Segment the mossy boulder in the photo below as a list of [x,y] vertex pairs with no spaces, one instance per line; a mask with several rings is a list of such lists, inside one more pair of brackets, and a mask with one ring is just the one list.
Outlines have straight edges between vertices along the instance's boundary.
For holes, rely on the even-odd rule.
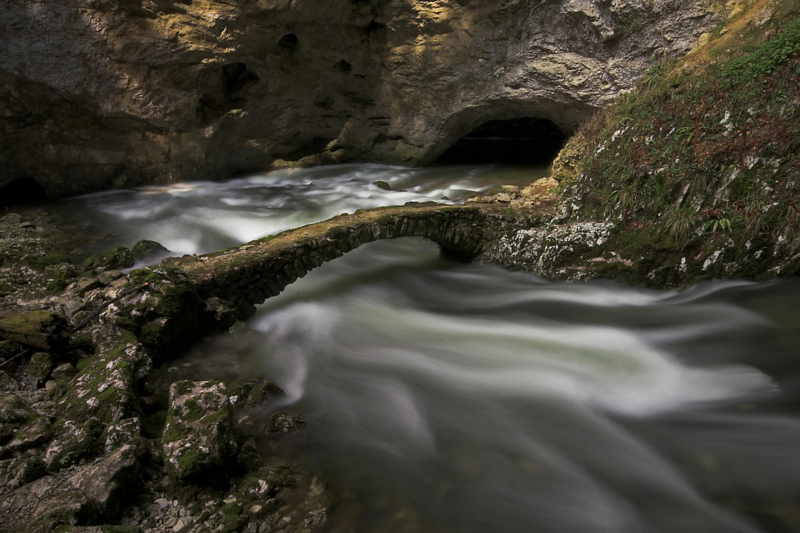
[[112,517],[119,511],[121,503],[125,500],[129,493],[140,484],[140,463],[136,448],[131,445],[123,445],[99,461],[82,469],[70,478],[69,482],[77,490],[81,491],[88,501],[85,511],[91,515],[91,521],[98,521]]
[[67,392],[57,400],[57,410],[59,417],[69,420],[85,420],[93,416],[106,423],[141,415],[136,389],[136,385],[147,373],[153,364],[142,346],[131,332],[112,326],[104,326],[93,331],[97,355],[93,358],[86,360],[86,364],[79,364],[79,373],[66,384]]
[[100,269],[105,270],[111,270],[123,268],[127,268],[133,266],[135,261],[134,256],[130,249],[122,246],[118,246],[103,254],[97,254],[86,259],[83,264],[84,271],[96,270]]
[[162,438],[165,461],[170,476],[173,481],[222,486],[228,482],[228,469],[234,462],[237,445],[234,432],[232,407],[224,384],[214,381],[180,381],[172,384],[170,388],[170,406]]
[[100,439],[104,426],[96,417],[81,421],[64,420],[56,422],[57,437],[50,444],[45,453],[45,461],[48,471],[57,471],[71,466],[96,455],[100,449]]
[[230,401],[235,407],[245,409],[251,409],[270,402],[285,394],[283,390],[278,386],[261,378],[254,378],[256,379],[237,381],[227,386],[227,389],[230,396]]
[[134,258],[140,261],[145,261],[156,258],[165,256],[171,252],[158,242],[144,239],[135,243],[131,250]]

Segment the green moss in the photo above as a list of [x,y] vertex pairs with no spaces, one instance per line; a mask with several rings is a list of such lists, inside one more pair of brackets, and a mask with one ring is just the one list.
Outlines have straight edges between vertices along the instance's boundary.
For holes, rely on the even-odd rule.
[[91,335],[88,333],[83,333],[79,332],[71,336],[67,348],[69,350],[82,350],[90,353],[94,351],[94,344]]
[[39,256],[32,256],[30,255],[26,256],[22,259],[22,263],[30,267],[42,270],[49,267],[63,263],[67,263],[69,259],[67,255],[56,253],[49,253]]
[[171,421],[166,427],[166,429],[163,433],[161,442],[166,443],[178,441],[187,438],[191,433],[190,429],[181,425],[174,421]]
[[121,246],[117,246],[108,252],[92,256],[86,259],[83,264],[84,271],[90,271],[98,268],[113,269],[127,268],[133,266],[134,262],[134,258],[132,252],[128,249]]
[[88,359],[83,359],[77,362],[75,366],[78,373],[83,373],[88,367],[94,363],[94,360],[90,358],[86,358]]
[[267,481],[277,487],[294,487],[297,483],[297,478],[299,470],[298,467],[288,462],[282,462],[269,469],[267,477]]
[[187,450],[178,460],[178,469],[177,476],[179,480],[184,480],[190,477],[202,468],[203,457],[197,450]]

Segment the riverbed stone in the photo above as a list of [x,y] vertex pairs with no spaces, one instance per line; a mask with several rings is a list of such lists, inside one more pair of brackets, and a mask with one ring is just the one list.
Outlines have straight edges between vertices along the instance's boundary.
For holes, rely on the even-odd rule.
[[284,435],[297,434],[303,432],[305,428],[305,421],[300,415],[283,412],[275,412],[270,416],[268,429],[270,433],[275,433]]
[[91,506],[92,514],[99,519],[109,518],[117,513],[121,503],[131,491],[137,487],[140,481],[140,468],[135,446],[130,445],[124,445],[99,461],[83,468],[71,477],[69,481],[72,486],[84,494]]
[[146,239],[142,239],[135,243],[131,250],[134,258],[140,261],[144,261],[161,256],[167,255],[171,252],[158,242]]
[[234,432],[232,407],[224,384],[216,381],[178,381],[170,386],[168,415],[162,438],[165,462],[172,481],[216,485],[222,485],[227,482],[228,474],[225,468],[232,464],[237,448]]

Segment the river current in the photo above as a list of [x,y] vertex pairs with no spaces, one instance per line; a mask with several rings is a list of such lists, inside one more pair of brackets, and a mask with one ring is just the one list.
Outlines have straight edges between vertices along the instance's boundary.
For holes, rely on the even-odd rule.
[[[371,243],[317,269],[262,305],[244,333],[207,340],[179,361],[209,378],[264,376],[287,391],[279,409],[303,414],[308,432],[296,456],[322,473],[338,501],[330,523],[332,531],[541,532],[800,532],[800,361],[800,282],[788,280],[759,283],[732,281],[704,283],[682,292],[644,290],[607,282],[557,283],[491,266],[456,264],[440,258],[435,245],[417,238]],[[203,182],[96,194],[61,202],[60,208],[83,221],[89,231],[108,234],[101,246],[131,245],[140,238],[156,239],[175,254],[208,252],[356,209],[429,200],[459,201],[500,184],[532,182],[545,169],[486,166],[411,169],[373,165],[350,165],[268,173],[220,183]]]

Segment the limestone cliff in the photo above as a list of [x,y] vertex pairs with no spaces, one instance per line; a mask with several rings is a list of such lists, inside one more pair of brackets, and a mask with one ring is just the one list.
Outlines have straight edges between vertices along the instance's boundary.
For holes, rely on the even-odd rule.
[[649,64],[662,57],[685,54],[697,37],[717,21],[708,0],[418,0],[224,0],[23,0],[0,4],[0,181],[4,204],[26,195],[56,197],[110,188],[196,179],[223,179],[239,173],[266,169],[278,159],[313,164],[364,160],[412,165],[429,163],[460,137],[487,120],[521,117],[546,118],[569,133],[588,115],[631,86]]

